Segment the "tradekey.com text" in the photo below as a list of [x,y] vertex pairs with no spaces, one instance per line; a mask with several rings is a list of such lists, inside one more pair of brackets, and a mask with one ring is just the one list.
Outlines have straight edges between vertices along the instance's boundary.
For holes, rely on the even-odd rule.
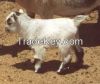
[[35,39],[23,40],[19,39],[19,45],[22,45],[20,44],[25,45],[30,45],[28,46],[33,45],[50,45],[54,46],[59,44],[64,45],[83,45],[83,40],[81,39],[69,39],[71,40],[65,39],[64,40],[58,39],[50,39],[45,38],[41,39]]

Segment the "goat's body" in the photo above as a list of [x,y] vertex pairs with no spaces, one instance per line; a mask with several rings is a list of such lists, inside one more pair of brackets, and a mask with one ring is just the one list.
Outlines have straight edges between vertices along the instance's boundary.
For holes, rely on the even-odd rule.
[[[37,63],[36,61],[35,68],[35,72],[39,72],[38,71],[41,66],[42,61],[43,63],[43,59],[45,52],[45,48],[47,48],[53,46],[58,47],[60,52],[60,54],[63,59],[63,61],[60,66],[58,70],[58,72],[60,72],[62,68],[63,68],[65,64],[69,62],[71,60],[70,49],[73,45],[62,43],[63,42],[67,40],[74,40],[78,29],[77,28],[80,24],[87,16],[80,16],[80,17],[78,16],[73,19],[67,18],[48,19],[31,19],[27,14],[23,13],[20,10],[21,14],[17,12],[13,12],[8,15],[6,19],[7,26],[6,24],[6,26],[7,30],[15,32],[18,32],[22,38],[23,40],[27,40],[30,41],[39,39],[40,40],[46,39],[50,44],[46,43],[47,44],[42,43],[44,44],[30,44],[30,47],[35,50],[35,54],[34,58],[39,60],[38,61]],[[50,43],[50,40],[54,41],[57,40],[60,40],[60,43],[56,42],[53,43],[55,44]]]
[[63,44],[62,41],[67,40],[74,40],[78,29],[77,28],[73,19],[66,18],[50,19],[31,19],[26,17],[28,16],[22,16],[24,15],[20,16],[19,15],[18,22],[20,22],[19,26],[18,26],[20,29],[19,34],[21,34],[22,38],[25,40],[35,40],[33,39],[37,40],[37,39],[41,40],[45,39],[49,42],[51,41],[49,40],[60,40],[60,43],[57,43],[57,41],[56,42],[55,44],[49,43],[48,45],[48,43],[46,44],[34,44],[30,45],[30,47],[35,49],[35,54],[34,58],[37,59],[41,60],[40,61],[40,63],[37,63],[35,66],[35,71],[36,73],[39,69],[41,65],[42,59],[43,61],[43,57],[45,50],[45,48],[52,47],[50,46],[57,47],[58,47],[62,57],[64,60],[64,62],[63,62],[58,70],[58,72],[60,72],[62,68],[63,68],[65,64],[69,62],[71,58],[70,53],[70,48],[73,46],[69,44]]
[[[67,39],[68,37],[67,36],[69,36],[69,34],[73,34],[72,35],[76,33],[77,29],[75,26],[74,22],[72,21],[74,20],[63,18],[61,18],[57,19],[47,19],[49,20],[41,19],[43,20],[40,19],[30,20],[29,24],[26,24],[25,26],[25,23],[20,23],[23,24],[22,27],[24,27],[25,32],[23,33],[27,32],[25,33],[29,33],[24,35],[26,39],[27,35],[28,37],[28,38],[32,39],[36,38],[41,39],[46,38],[61,39],[65,39],[65,36],[66,36]],[[27,26],[26,25],[28,25],[28,29]],[[26,30],[25,28],[26,26]]]

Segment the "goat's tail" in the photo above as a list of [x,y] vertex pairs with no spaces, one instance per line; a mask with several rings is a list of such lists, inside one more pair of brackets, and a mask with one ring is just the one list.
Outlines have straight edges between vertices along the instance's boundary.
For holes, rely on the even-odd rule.
[[78,16],[74,17],[74,22],[76,26],[78,26],[90,16],[86,15],[76,15]]

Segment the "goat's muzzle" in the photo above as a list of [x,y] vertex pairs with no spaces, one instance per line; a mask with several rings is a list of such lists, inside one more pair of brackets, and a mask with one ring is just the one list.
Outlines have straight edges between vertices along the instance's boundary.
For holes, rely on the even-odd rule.
[[10,32],[10,30],[6,27],[5,26],[5,31],[8,32]]

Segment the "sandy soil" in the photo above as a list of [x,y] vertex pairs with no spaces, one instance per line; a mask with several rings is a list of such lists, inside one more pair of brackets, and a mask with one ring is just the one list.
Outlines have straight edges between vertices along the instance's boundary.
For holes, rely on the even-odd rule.
[[[18,35],[16,34],[9,34],[5,32],[5,18],[12,10],[16,10],[20,8],[18,5],[12,3],[4,2],[0,2],[0,84],[100,84],[100,37],[99,39],[100,34],[100,30],[99,26],[100,26],[95,24],[96,20],[96,16],[93,21],[90,21],[90,23],[83,24],[80,29],[80,36],[84,41],[83,50],[84,48],[84,64],[82,68],[78,68],[74,67],[74,68],[68,71],[65,71],[65,73],[61,75],[57,74],[56,71],[58,68],[60,63],[59,56],[56,55],[57,49],[51,49],[47,51],[45,59],[45,62],[42,68],[43,73],[35,73],[34,70],[34,64],[29,60],[33,59],[33,55],[34,53],[28,47],[21,45],[23,46],[19,46],[17,42],[18,40]],[[96,14],[94,12],[93,16],[97,15]]]

